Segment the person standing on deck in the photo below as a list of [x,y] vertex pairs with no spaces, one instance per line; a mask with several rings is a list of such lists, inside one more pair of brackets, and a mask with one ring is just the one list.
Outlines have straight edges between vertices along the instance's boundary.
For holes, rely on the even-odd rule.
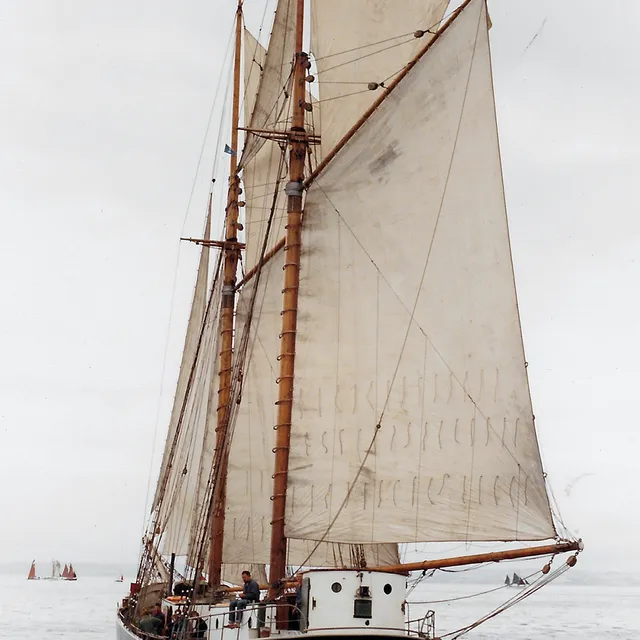
[[257,603],[260,599],[260,589],[258,583],[252,579],[250,572],[246,570],[242,572],[242,579],[244,583],[242,597],[231,601],[229,608],[229,626],[234,625],[238,625],[242,620],[242,612],[249,603]]

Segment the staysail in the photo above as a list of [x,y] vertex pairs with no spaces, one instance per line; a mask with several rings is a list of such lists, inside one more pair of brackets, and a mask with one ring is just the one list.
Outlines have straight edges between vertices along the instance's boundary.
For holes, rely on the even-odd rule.
[[473,0],[318,177],[308,191],[304,217],[293,418],[287,502],[286,536],[293,539],[367,543],[466,540],[536,540],[555,536],[534,427],[513,276],[500,163],[484,0]]
[[[286,200],[282,188],[277,188],[277,180],[286,178],[286,166],[281,162],[282,152],[278,145],[271,142],[262,146],[247,162],[243,172],[243,183],[245,194],[244,222],[246,247],[244,261],[245,270],[252,270],[260,256],[271,209],[274,205],[275,193],[275,212],[272,232],[269,237],[267,251],[271,250],[274,244],[282,237],[286,215],[285,206]],[[261,71],[264,67],[267,52],[248,30],[244,30],[245,70],[245,93],[244,112],[245,122],[250,121],[258,87],[269,80],[268,76],[261,77]]]
[[[217,370],[219,329],[218,325],[222,282],[218,273],[214,280],[205,313],[197,327],[198,338],[191,363],[190,382],[181,411],[180,430],[174,440],[170,473],[166,482],[165,498],[159,508],[158,525],[163,533],[162,549],[165,554],[187,555],[194,538],[194,529],[204,525],[200,520],[206,516],[205,496],[215,444],[215,411],[210,410],[210,399],[213,394],[212,386],[217,386]],[[208,273],[208,249],[205,245],[202,250],[199,274]],[[209,215],[204,239],[209,238],[210,220]]]
[[[289,87],[291,83],[291,73],[295,44],[296,0],[278,0],[269,46],[264,59],[261,81],[258,87],[249,122],[249,129],[258,130],[282,128],[281,118],[288,103]],[[266,139],[249,131],[240,162],[241,167],[246,165],[255,155],[265,143]]]
[[[188,324],[179,374],[160,473],[152,507],[152,511],[157,509],[166,490],[166,478],[172,472],[168,469],[172,459],[176,431],[180,422],[191,372],[194,362],[207,301],[207,279],[209,260],[209,247],[202,247],[200,260]],[[208,239],[210,230],[210,218],[208,216],[205,231],[205,239]],[[172,470],[175,474],[175,464]]]

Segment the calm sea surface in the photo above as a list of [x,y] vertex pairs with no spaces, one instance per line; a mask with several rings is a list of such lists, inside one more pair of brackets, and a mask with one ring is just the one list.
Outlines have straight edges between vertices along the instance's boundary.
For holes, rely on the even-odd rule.
[[[560,577],[557,582],[547,586],[523,602],[471,632],[465,637],[475,640],[520,640],[539,639],[580,640],[594,638],[612,640],[640,640],[640,586],[590,586],[563,584]],[[15,640],[27,639],[114,640],[116,605],[128,585],[114,582],[113,578],[84,577],[76,582],[41,581],[29,582],[22,576],[0,575],[0,638]],[[436,611],[437,632],[443,634],[470,623],[499,605],[514,594],[513,590],[502,589],[477,598],[453,602],[411,607],[411,617],[430,608]],[[412,600],[426,600],[452,598],[487,589],[494,585],[433,583],[414,590]]]

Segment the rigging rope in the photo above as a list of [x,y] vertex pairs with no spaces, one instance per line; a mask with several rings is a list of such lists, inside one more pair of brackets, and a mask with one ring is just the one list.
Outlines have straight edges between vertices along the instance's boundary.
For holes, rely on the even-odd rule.
[[[182,242],[178,241],[177,254],[173,273],[169,309],[169,316],[165,340],[161,371],[161,378],[160,389],[156,405],[155,424],[153,435],[147,475],[148,478],[141,529],[142,537],[151,524],[152,513],[149,512],[150,507],[149,503],[151,490],[153,462],[155,455],[155,450],[160,424],[160,414],[165,385],[164,381],[166,373],[168,354],[173,317],[179,267],[181,255]],[[183,217],[181,237],[183,235],[191,205],[204,152],[206,141],[208,137],[211,122],[225,74],[221,73],[215,90],[213,99],[193,180]],[[233,29],[231,29],[226,51],[222,66],[223,70],[228,62]]]

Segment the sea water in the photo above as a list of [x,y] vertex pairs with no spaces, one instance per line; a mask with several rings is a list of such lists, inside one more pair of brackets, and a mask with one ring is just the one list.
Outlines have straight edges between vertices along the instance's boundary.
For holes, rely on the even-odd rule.
[[[640,586],[616,585],[569,585],[561,578],[464,636],[472,640],[531,640],[535,639],[572,640],[596,639],[619,640],[640,640]],[[74,582],[41,580],[28,582],[24,576],[0,575],[0,638],[15,640],[29,639],[114,640],[116,605],[129,585],[115,582],[113,577],[86,577]],[[411,593],[411,600],[431,601],[427,604],[409,605],[411,618],[419,618],[432,608],[435,612],[437,634],[442,635],[469,624],[499,606],[517,592],[512,588],[499,589],[477,597],[458,599],[465,596],[495,588],[495,584],[462,584],[432,583],[425,581]],[[433,600],[449,600],[437,604]]]

